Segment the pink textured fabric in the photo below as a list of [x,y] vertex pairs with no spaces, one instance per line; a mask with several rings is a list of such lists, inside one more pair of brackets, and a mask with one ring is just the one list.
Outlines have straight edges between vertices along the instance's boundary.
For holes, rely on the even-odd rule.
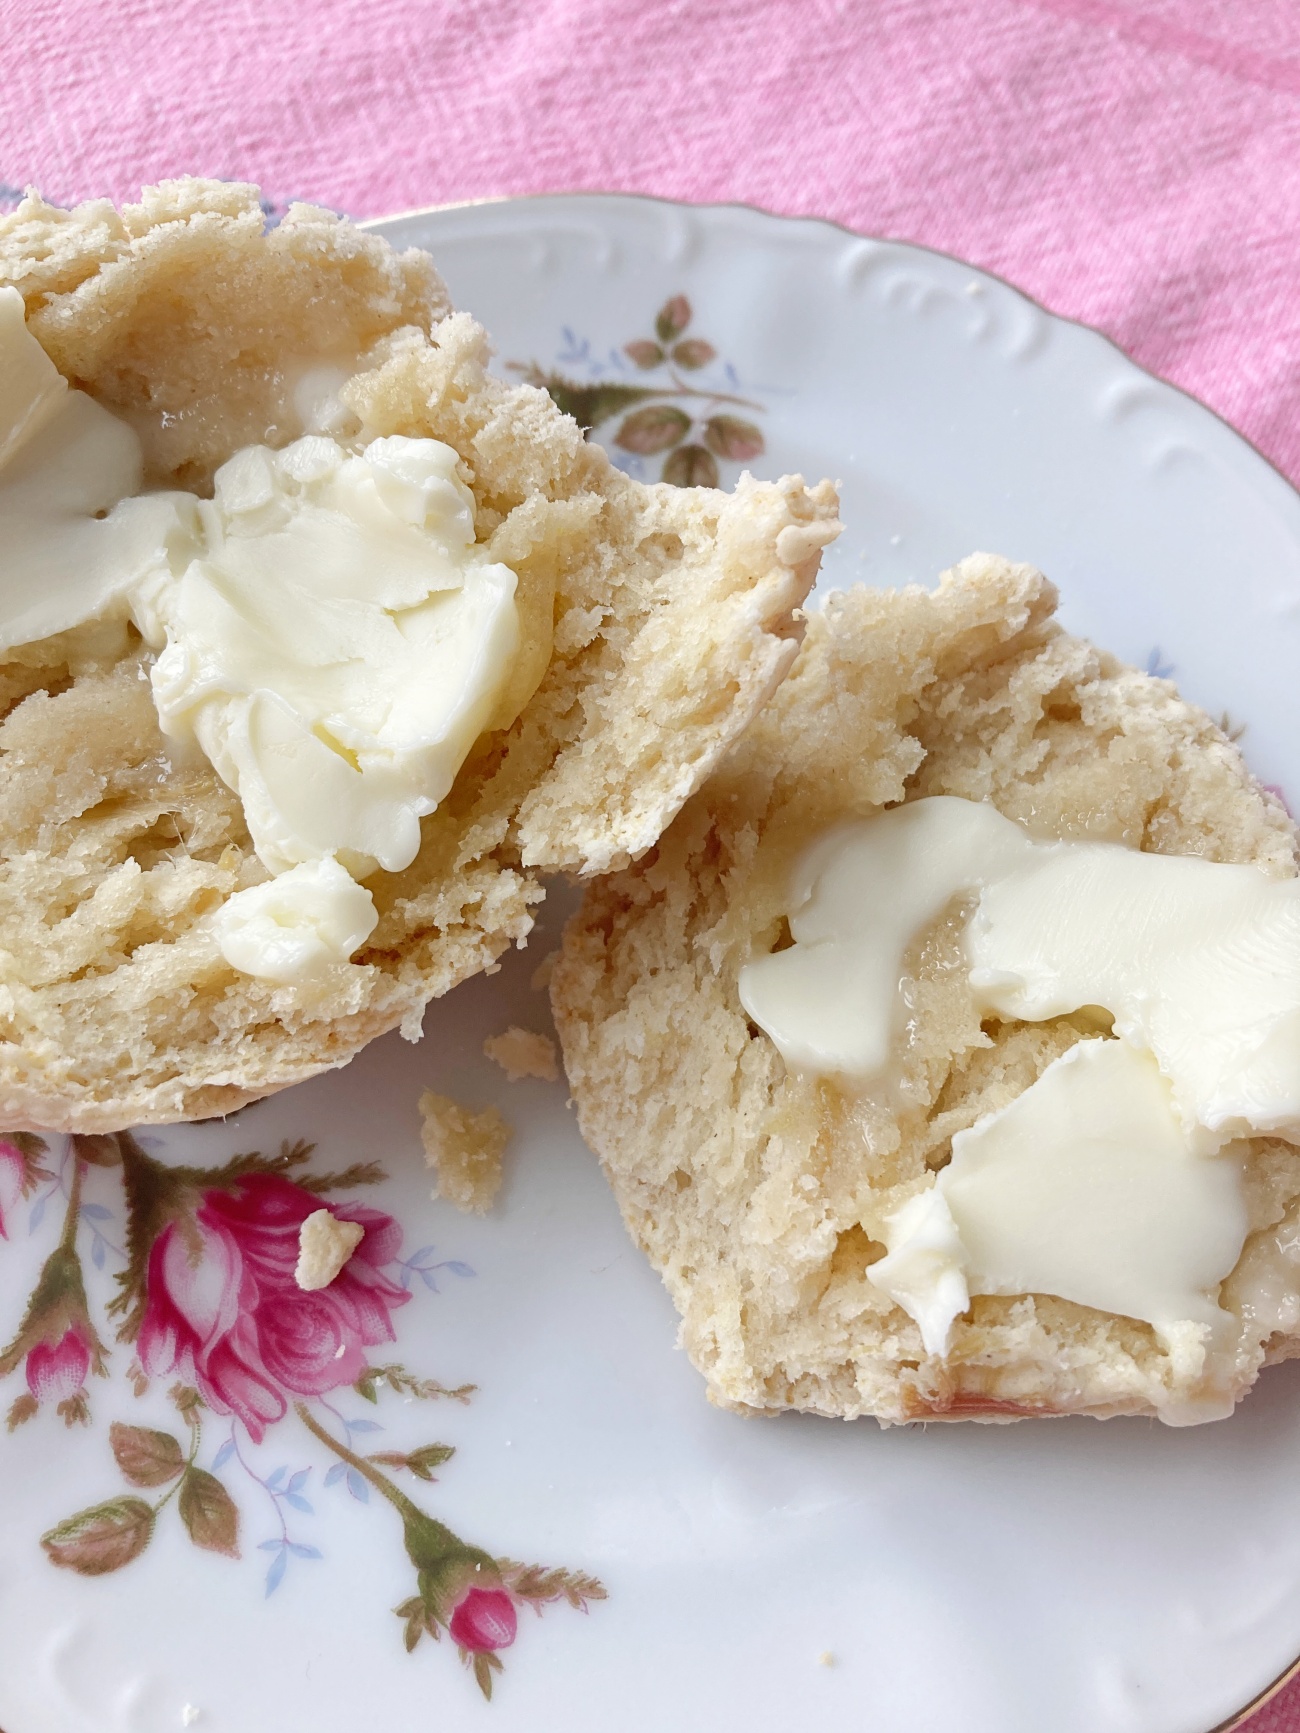
[[[928,243],[994,269],[1056,310],[1102,327],[1139,361],[1202,397],[1300,481],[1300,8],[1291,0],[409,0],[21,0],[0,0],[6,83],[0,138],[0,197],[31,181],[60,202],[100,193],[128,197],[149,180],[186,171],[257,180],[275,200],[298,195],[363,217],[450,200],[569,187],[639,190],[689,200],[736,199]],[[1259,1712],[1251,1733],[1300,1733],[1300,1687]]]
[[1102,327],[1144,364],[1192,390],[1238,426],[1295,480],[1300,473],[1300,138],[1300,10],[1292,0],[441,0],[215,0],[9,0],[3,7],[7,91],[0,126],[0,177],[15,186],[34,179],[51,198],[132,194],[143,181],[184,170],[259,180],[274,196],[306,196],[365,216],[437,202],[560,187],[637,189],[687,199],[737,199],[935,244],[1006,275],[1053,308]]

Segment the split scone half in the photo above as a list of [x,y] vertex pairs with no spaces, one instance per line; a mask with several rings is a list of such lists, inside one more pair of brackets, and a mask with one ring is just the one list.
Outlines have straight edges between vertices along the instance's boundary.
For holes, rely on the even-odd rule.
[[[1295,827],[1218,727],[1173,690],[1058,629],[1053,586],[1032,569],[976,555],[928,591],[834,593],[812,616],[796,666],[758,722],[645,858],[588,888],[552,975],[553,1003],[582,1132],[606,1170],[630,1232],[662,1275],[682,1318],[682,1341],[717,1404],[753,1412],[792,1409],[883,1421],[1143,1413],[1181,1424],[1226,1414],[1268,1363],[1300,1353],[1300,1150],[1294,1144],[1300,1074]],[[1024,876],[975,901],[974,856],[991,838],[1017,872],[1074,873],[1073,888],[1031,896]],[[855,1017],[884,1003],[887,1059],[865,1083],[854,1068]],[[970,846],[891,855],[904,831],[937,818]],[[1017,923],[1027,962],[977,973],[969,946],[993,944]],[[845,895],[858,936],[829,975],[816,958],[838,920]],[[844,838],[871,851],[876,871],[832,881]],[[914,908],[892,959],[878,942],[901,898]],[[839,1069],[806,1060],[815,1043],[842,1053]],[[1050,964],[1059,989],[1023,1003]],[[773,964],[793,996],[772,998]],[[1261,1037],[1265,1001],[1283,1007]],[[1162,1024],[1159,993],[1176,983]],[[1250,905],[1233,928],[1232,897]]]
[[[176,180],[120,211],[101,201],[62,211],[31,194],[0,228],[0,656],[0,1127],[93,1131],[216,1115],[344,1061],[386,1029],[418,1037],[423,1006],[527,936],[546,873],[592,874],[628,865],[647,848],[772,694],[798,649],[797,609],[837,528],[834,489],[744,478],[733,494],[632,483],[542,391],[492,378],[485,332],[451,305],[434,266],[313,207],[297,206],[269,233],[252,187]],[[430,547],[438,581],[420,577]]]

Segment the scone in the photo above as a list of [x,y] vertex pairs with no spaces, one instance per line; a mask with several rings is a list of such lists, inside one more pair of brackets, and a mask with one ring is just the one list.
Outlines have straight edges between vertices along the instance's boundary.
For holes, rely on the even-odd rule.
[[[552,998],[582,1132],[607,1172],[630,1232],[662,1275],[682,1318],[682,1341],[717,1404],[752,1412],[794,1409],[887,1422],[1147,1413],[1179,1424],[1225,1414],[1267,1363],[1300,1353],[1300,1150],[1282,1135],[1235,1137],[1229,1116],[1209,1144],[1175,1150],[1181,1183],[1212,1186],[1207,1227],[1222,1259],[1186,1323],[1160,1328],[1129,1313],[1003,1282],[1001,1292],[959,1287],[936,1323],[932,1301],[953,1274],[951,1218],[907,1219],[942,1196],[946,1169],[971,1171],[995,1133],[1031,1100],[1060,1100],[1094,1061],[1122,1057],[1177,1132],[1157,1065],[1093,1004],[1060,1015],[991,1013],[974,1005],[967,962],[970,903],[950,902],[922,930],[890,984],[898,995],[888,1076],[865,1090],[790,1063],[742,1002],[742,978],[757,960],[792,955],[790,865],[815,838],[880,838],[881,814],[960,809],[1040,859],[1065,853],[1043,839],[1128,845],[1106,855],[1150,869],[1150,854],[1200,857],[1175,863],[1181,877],[1237,871],[1200,863],[1253,863],[1244,888],[1280,898],[1294,948],[1296,832],[1280,802],[1253,781],[1234,745],[1167,683],[1127,668],[1054,624],[1055,590],[1038,572],[978,555],[945,576],[936,591],[836,593],[813,615],[794,670],[752,729],[641,862],[588,888],[552,976]],[[821,1005],[810,988],[800,1009],[840,1042],[839,1005]],[[1298,1048],[1292,1015],[1276,1072],[1294,1095]],[[1110,952],[1127,961],[1106,930],[1084,931],[1080,954]],[[1069,1114],[1034,1129],[1047,1140],[1074,1135]],[[1039,1149],[1029,1137],[1020,1174],[1037,1184]],[[1095,1243],[1125,1234],[1122,1202]],[[1127,1276],[1162,1248],[1138,1246]]]
[[[32,424],[56,397],[109,410],[125,480],[97,503],[83,477],[77,536],[97,535],[127,493],[162,489],[194,544],[177,553],[175,523],[153,552],[153,591],[136,579],[129,608],[105,578],[94,618],[50,612],[65,577],[37,560],[24,570],[25,615],[7,571],[0,707],[0,1127],[94,1131],[220,1114],[348,1059],[371,1038],[397,1026],[416,1039],[424,1005],[526,938],[547,872],[587,875],[627,865],[647,848],[775,690],[798,648],[796,613],[836,527],[834,489],[744,478],[733,494],[632,483],[539,391],[492,378],[485,332],[451,306],[434,266],[313,207],[297,206],[269,233],[253,187],[177,180],[119,211],[103,201],[61,211],[33,195],[0,223],[0,294],[12,348],[36,384],[0,418],[0,512],[31,514]],[[421,513],[439,501],[439,554],[496,574],[492,675],[442,741],[449,788],[385,807],[401,834],[393,845],[301,841],[368,769],[366,734],[276,711],[299,751],[322,760],[330,797],[286,826],[239,753],[212,722],[211,668],[179,632],[178,585],[206,572],[208,615],[226,604],[213,548],[268,511],[297,512],[350,475],[355,527],[384,512],[386,536],[433,535]],[[223,907],[293,871],[312,904],[317,964],[299,980],[255,970],[275,948],[286,897],[268,893],[222,927]],[[185,751],[161,729],[159,705],[182,686],[196,718]],[[244,592],[236,655],[262,655],[257,595]],[[377,608],[362,623],[398,644],[408,616]],[[336,678],[327,650],[312,667],[309,640],[301,684]],[[297,800],[290,753],[281,766],[280,805]],[[97,571],[69,555],[68,576],[93,590]],[[25,325],[74,392],[68,394],[21,332]],[[294,623],[282,604],[275,643],[294,645]],[[385,699],[375,679],[357,702]]]

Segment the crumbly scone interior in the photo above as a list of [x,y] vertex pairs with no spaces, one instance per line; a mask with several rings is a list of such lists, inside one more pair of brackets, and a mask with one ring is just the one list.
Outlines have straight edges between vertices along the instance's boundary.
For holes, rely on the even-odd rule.
[[64,376],[130,422],[141,437],[150,482],[205,490],[215,468],[240,446],[254,441],[281,445],[298,433],[292,399],[295,382],[307,367],[334,363],[351,375],[378,341],[405,326],[428,329],[452,310],[448,294],[429,256],[413,249],[402,254],[322,209],[298,203],[269,233],[255,188],[243,184],[183,179],[144,189],[139,203],[118,209],[105,199],[64,210],[30,193],[16,211],[0,220],[0,282],[17,287],[25,299],[29,327]]
[[524,643],[496,724],[480,740],[445,803],[422,824],[422,849],[409,869],[368,879],[381,919],[365,950],[318,984],[278,988],[238,974],[221,959],[204,919],[226,896],[266,876],[253,854],[239,803],[205,761],[181,762],[159,732],[138,639],[129,627],[87,627],[17,651],[0,670],[0,1126],[88,1130],[218,1113],[346,1059],[370,1038],[399,1024],[414,1037],[426,1003],[525,938],[542,891],[533,868],[588,873],[623,864],[646,848],[780,681],[798,647],[789,616],[808,590],[837,509],[832,488],[743,480],[734,495],[637,485],[621,475],[541,391],[492,378],[486,336],[468,315],[454,314],[427,258],[401,255],[325,213],[300,206],[267,235],[253,188],[171,182],[120,213],[100,204],[65,213],[32,198],[0,224],[0,277],[25,293],[30,327],[70,381],[130,418],[143,435],[151,482],[203,489],[217,464],[248,439],[287,443],[295,369],[321,359],[359,369],[343,396],[368,432],[433,436],[454,447],[475,498],[477,539],[516,571]]
[[1236,1342],[1212,1369],[1195,1334],[1163,1346],[1152,1327],[1046,1296],[976,1298],[946,1360],[926,1357],[916,1324],[865,1278],[883,1252],[880,1221],[949,1160],[953,1133],[1022,1093],[1052,1060],[1099,1027],[1083,1014],[1036,1025],[977,1018],[964,985],[958,906],[920,938],[908,959],[896,1076],[889,1091],[848,1094],[832,1082],[794,1075],[740,1007],[735,982],[748,956],[780,946],[786,877],[796,851],[824,827],[909,798],[948,793],[990,802],[1043,837],[1113,838],[1145,849],[1256,863],[1279,877],[1295,874],[1294,830],[1280,804],[1252,781],[1234,745],[1164,682],[1136,673],[1055,627],[1053,588],[1036,572],[979,555],[947,575],[936,592],[843,592],[814,614],[796,667],[758,722],[641,864],[589,888],[552,979],[552,993],[582,1130],[610,1176],[629,1228],[663,1276],[683,1317],[683,1341],[717,1402],[750,1410],[799,1408],[889,1421],[1075,1412],[1201,1414],[1197,1404],[1243,1393],[1264,1361],[1300,1351],[1300,1150],[1272,1137],[1244,1142],[1251,1235],[1220,1300],[1241,1323]]

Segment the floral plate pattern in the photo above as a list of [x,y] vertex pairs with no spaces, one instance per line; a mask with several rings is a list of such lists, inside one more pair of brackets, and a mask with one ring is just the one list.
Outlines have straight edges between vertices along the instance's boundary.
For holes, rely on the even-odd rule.
[[[926,1733],[1205,1733],[1265,1687],[1300,1649],[1300,1369],[1278,1368],[1231,1422],[1180,1434],[1138,1423],[880,1431],[793,1418],[765,1426],[711,1410],[675,1342],[672,1307],[635,1253],[557,1084],[507,1083],[481,1050],[507,1024],[546,1028],[545,997],[529,984],[572,895],[555,890],[527,952],[430,1009],[420,1046],[387,1037],[345,1069],[219,1122],[117,1138],[0,1139],[0,1727],[7,1733],[352,1732],[356,1727],[656,1732],[664,1726],[878,1725]],[[813,223],[613,197],[558,196],[411,215],[380,226],[398,243],[426,245],[498,342],[501,368],[544,384],[631,473],[680,485],[790,469],[842,478],[847,532],[828,557],[823,583],[923,581],[976,545],[1036,561],[1062,584],[1066,620],[1133,660],[1176,671],[1190,696],[1248,723],[1245,749],[1268,782],[1300,788],[1300,501],[1251,449],[1200,406],[1144,375],[1105,343],[958,262]],[[430,1200],[415,1102],[426,1087],[502,1111],[515,1128],[504,1200],[481,1221]],[[320,1206],[366,1229],[345,1276],[313,1297],[291,1282],[298,1224]]]
[[[565,1600],[581,1610],[606,1592],[590,1575],[493,1558],[417,1506],[393,1479],[401,1470],[426,1483],[456,1453],[453,1446],[431,1442],[409,1450],[366,1450],[362,1435],[384,1430],[374,1418],[347,1419],[328,1397],[345,1388],[377,1407],[381,1389],[409,1399],[468,1401],[474,1389],[414,1376],[401,1364],[373,1364],[369,1352],[394,1340],[393,1312],[411,1300],[414,1279],[436,1294],[440,1273],[472,1278],[473,1269],[428,1247],[401,1257],[402,1228],[392,1216],[355,1201],[327,1205],[326,1198],[385,1178],[376,1162],[315,1174],[303,1170],[312,1146],[285,1144],[276,1157],[244,1153],[210,1169],[169,1163],[125,1132],[119,1136],[71,1136],[50,1167],[51,1141],[24,1134],[0,1139],[0,1194],[13,1221],[16,1204],[30,1199],[25,1236],[35,1238],[51,1201],[62,1203],[62,1226],[40,1270],[14,1337],[0,1355],[0,1380],[22,1366],[27,1386],[7,1412],[10,1433],[51,1407],[66,1426],[92,1424],[90,1376],[108,1377],[111,1352],[91,1314],[78,1244],[88,1228],[92,1263],[101,1270],[111,1254],[122,1263],[107,1311],[118,1344],[136,1349],[126,1376],[137,1399],[162,1379],[186,1435],[115,1419],[108,1436],[118,1470],[129,1488],[57,1522],[40,1540],[50,1564],[92,1578],[119,1572],[145,1552],[171,1500],[193,1545],[236,1560],[240,1555],[242,1510],[220,1473],[234,1465],[269,1498],[280,1528],[257,1546],[269,1555],[264,1593],[275,1594],[292,1560],[321,1560],[320,1547],[290,1536],[290,1514],[315,1515],[307,1496],[311,1467],[262,1476],[245,1455],[292,1411],[315,1442],[335,1459],[322,1477],[324,1489],[341,1482],[363,1504],[373,1490],[397,1513],[417,1592],[396,1608],[407,1650],[447,1632],[486,1698],[518,1631],[517,1606]],[[304,1294],[295,1281],[301,1223],[323,1207],[364,1230],[348,1265],[325,1290]],[[114,1211],[83,1196],[88,1174],[106,1168],[120,1174],[126,1219],[123,1251],[108,1238]],[[207,1416],[230,1419],[209,1471],[199,1463]]]

